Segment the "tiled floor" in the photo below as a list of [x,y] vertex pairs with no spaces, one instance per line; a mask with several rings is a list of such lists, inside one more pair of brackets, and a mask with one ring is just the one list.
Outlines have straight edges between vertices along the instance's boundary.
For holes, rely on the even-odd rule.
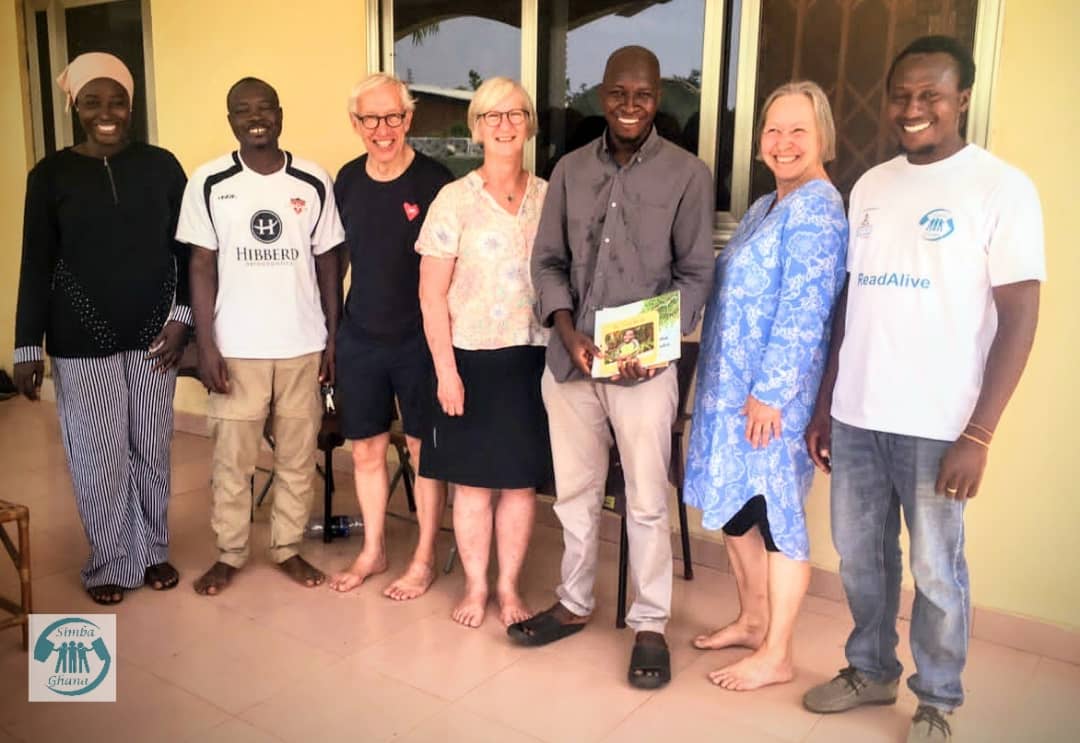
[[[270,566],[265,555],[268,508],[261,509],[254,527],[255,559],[220,598],[198,597],[190,583],[215,557],[209,523],[209,441],[181,433],[174,444],[174,495],[171,507],[172,558],[184,577],[180,588],[166,593],[132,591],[118,608],[118,702],[114,704],[28,704],[26,655],[20,650],[18,630],[0,633],[0,741],[266,741],[552,741],[770,741],[859,742],[903,740],[915,699],[905,690],[898,705],[824,717],[804,712],[798,700],[805,687],[830,677],[843,662],[842,646],[851,622],[843,605],[812,597],[807,601],[797,631],[798,678],[791,684],[743,694],[720,691],[706,682],[706,672],[746,651],[698,652],[688,645],[693,634],[731,619],[737,609],[732,576],[700,567],[692,584],[675,579],[674,617],[669,627],[674,676],[671,686],[654,694],[632,690],[624,680],[632,633],[613,629],[616,558],[614,545],[602,544],[598,615],[590,629],[554,646],[530,651],[511,645],[492,615],[478,631],[458,627],[448,616],[463,581],[460,566],[417,602],[395,603],[380,596],[389,574],[348,595],[296,587]],[[87,549],[74,506],[53,406],[14,400],[0,403],[0,497],[30,505],[35,605],[40,612],[100,612],[81,590],[77,571]],[[957,727],[967,741],[1080,741],[1080,667],[974,640],[965,681],[969,701],[957,715]],[[548,605],[557,575],[561,540],[557,529],[538,527],[523,580],[533,607]],[[312,540],[306,553],[327,571],[343,566],[357,548],[357,537],[327,546]],[[413,526],[390,520],[391,566],[402,567],[414,536]],[[341,481],[337,510],[356,511],[350,484]],[[10,565],[1,564],[0,591],[13,592],[16,578]],[[913,667],[906,639],[900,645],[906,667]],[[444,557],[450,544],[444,534],[440,548]]]

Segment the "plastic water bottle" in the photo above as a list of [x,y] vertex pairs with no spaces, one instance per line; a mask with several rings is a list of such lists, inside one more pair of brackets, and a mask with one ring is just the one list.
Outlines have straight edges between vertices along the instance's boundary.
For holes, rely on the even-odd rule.
[[[339,515],[331,517],[330,523],[331,537],[336,539],[349,536],[354,533],[359,533],[363,531],[363,522],[359,515]],[[304,530],[305,537],[309,538],[322,539],[325,527],[324,520],[320,518],[315,518],[308,523]]]

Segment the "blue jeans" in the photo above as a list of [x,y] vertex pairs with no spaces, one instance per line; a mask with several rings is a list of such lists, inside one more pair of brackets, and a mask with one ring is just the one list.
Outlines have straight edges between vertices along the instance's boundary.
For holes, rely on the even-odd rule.
[[840,572],[855,625],[845,647],[848,663],[874,681],[887,682],[900,678],[903,668],[896,655],[898,639],[896,627],[902,576],[902,557],[899,539],[901,509],[910,535],[910,562],[916,588],[909,639],[917,671],[907,682],[919,701],[949,711],[964,702],[961,675],[966,659],[969,633],[970,595],[968,572],[964,552],[964,503],[937,494],[934,488],[941,459],[952,442],[870,431],[832,421],[831,513],[833,542],[841,558]]

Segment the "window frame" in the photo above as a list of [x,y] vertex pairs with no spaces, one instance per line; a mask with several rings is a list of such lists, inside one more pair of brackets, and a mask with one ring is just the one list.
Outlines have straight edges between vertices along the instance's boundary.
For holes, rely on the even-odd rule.
[[[74,145],[74,133],[69,113],[65,109],[65,97],[57,85],[51,85],[47,93],[41,89],[35,14],[45,10],[47,17],[50,68],[58,74],[70,61],[67,56],[67,32],[65,11],[70,8],[111,3],[120,0],[23,0],[23,17],[29,75],[32,129],[35,160],[40,160],[46,153],[43,119],[43,96],[47,94],[51,96],[56,151]],[[145,105],[147,117],[147,139],[152,145],[158,142],[155,81],[153,71],[153,38],[151,16],[151,0],[140,0],[145,81]]]
[[[755,136],[754,107],[758,72],[757,63],[761,26],[762,0],[741,0],[738,17],[731,21],[739,24],[735,87],[735,104],[731,181],[731,208],[727,211],[716,211],[714,223],[714,244],[720,248],[730,239],[739,221],[749,208]],[[999,60],[1005,0],[977,0],[973,54],[976,65],[976,76],[968,112],[966,137],[968,142],[987,147],[997,65]],[[716,177],[716,162],[719,133],[721,82],[728,71],[723,64],[723,50],[726,33],[724,10],[730,0],[705,0],[698,156]],[[366,0],[368,20],[367,30],[368,72],[385,71],[394,74],[393,0]],[[538,91],[539,0],[521,0],[521,84],[536,101]],[[531,171],[535,165],[535,140],[530,140],[525,149],[525,165]]]

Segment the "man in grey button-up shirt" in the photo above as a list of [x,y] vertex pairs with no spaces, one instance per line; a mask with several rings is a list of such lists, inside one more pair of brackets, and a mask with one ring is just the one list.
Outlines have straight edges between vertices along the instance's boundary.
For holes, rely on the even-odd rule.
[[553,326],[542,389],[549,418],[558,499],[555,508],[563,525],[565,549],[557,603],[538,616],[510,628],[510,636],[525,645],[545,644],[579,630],[593,613],[598,529],[613,428],[626,476],[627,520],[632,579],[637,597],[626,618],[636,635],[628,680],[640,688],[658,688],[670,679],[670,661],[663,635],[670,612],[672,569],[667,508],[671,426],[677,411],[677,375],[674,368],[647,369],[634,360],[622,365],[618,379],[593,381],[589,373],[593,356],[599,353],[592,340],[596,309],[644,299],[674,289],[680,290],[683,334],[694,329],[710,289],[714,264],[712,245],[713,195],[711,174],[701,161],[658,135],[653,126],[660,95],[659,63],[650,50],[626,46],[609,57],[600,92],[608,129],[600,139],[563,157],[553,172],[533,250],[531,267],[539,317],[545,326]]
[[[558,382],[589,377],[583,351],[590,351],[596,309],[637,301],[675,289],[681,291],[682,333],[689,334],[697,324],[712,283],[713,266],[712,229],[714,211],[712,176],[703,162],[660,136],[650,125],[638,149],[625,153],[627,161],[620,164],[618,143],[610,143],[608,134],[564,157],[553,171],[532,255],[532,274],[539,316],[544,325],[557,328],[547,351],[547,364]],[[565,309],[564,325],[558,315]],[[585,338],[568,332],[575,329]]]

